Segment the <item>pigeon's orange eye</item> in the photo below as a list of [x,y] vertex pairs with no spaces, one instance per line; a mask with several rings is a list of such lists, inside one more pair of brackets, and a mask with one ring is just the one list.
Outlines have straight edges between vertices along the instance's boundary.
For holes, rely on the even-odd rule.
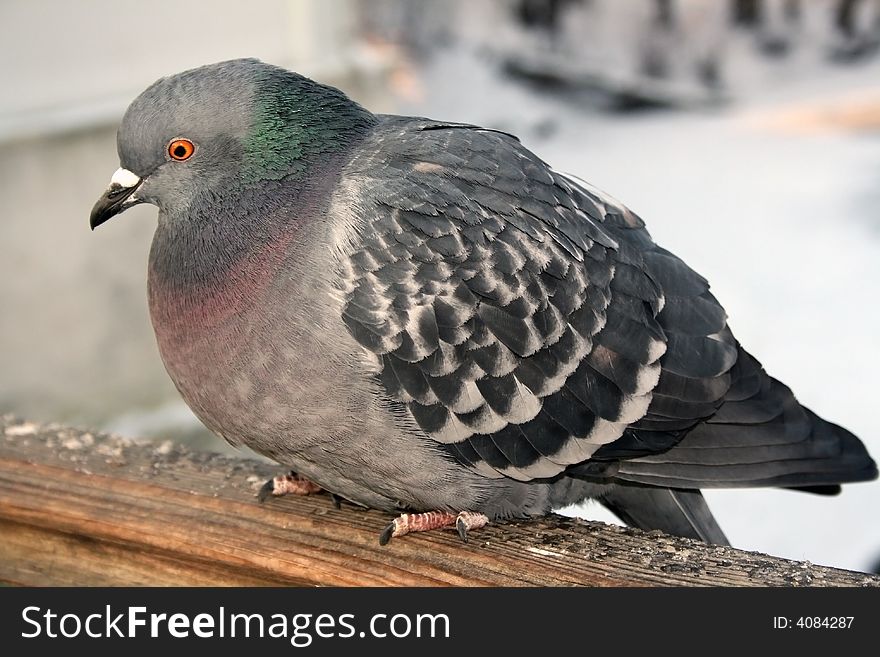
[[183,161],[189,159],[193,154],[195,150],[195,145],[189,139],[176,139],[171,141],[168,147],[168,153],[171,158],[178,161]]

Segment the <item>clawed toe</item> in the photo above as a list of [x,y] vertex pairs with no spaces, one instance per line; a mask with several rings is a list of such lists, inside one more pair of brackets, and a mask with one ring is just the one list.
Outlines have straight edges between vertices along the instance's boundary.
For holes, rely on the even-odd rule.
[[[320,486],[305,478],[298,475],[291,471],[290,473],[277,476],[265,482],[258,492],[257,497],[260,503],[264,502],[268,497],[273,496],[278,497],[290,494],[307,495],[319,492],[323,490]],[[339,504],[335,499],[333,504]]]
[[464,511],[459,513],[456,519],[456,528],[460,537],[463,542],[467,543],[470,530],[481,528],[487,524],[489,520],[485,514]]
[[396,523],[392,522],[382,531],[379,537],[379,544],[382,546],[386,545],[390,541],[394,534],[395,528],[395,524]]
[[274,478],[267,481],[262,485],[257,494],[257,498],[260,503],[263,503],[269,496],[273,494],[274,488]]

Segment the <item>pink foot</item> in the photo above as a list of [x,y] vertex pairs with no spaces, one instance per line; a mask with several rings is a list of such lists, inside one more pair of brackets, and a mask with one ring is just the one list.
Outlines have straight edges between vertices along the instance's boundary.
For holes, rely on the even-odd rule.
[[457,514],[444,511],[432,511],[423,513],[411,514],[403,514],[394,519],[382,533],[379,538],[380,545],[386,545],[392,538],[405,535],[409,533],[426,531],[455,525],[462,541],[468,542],[468,531],[484,527],[489,521],[488,517],[481,513],[463,511]]

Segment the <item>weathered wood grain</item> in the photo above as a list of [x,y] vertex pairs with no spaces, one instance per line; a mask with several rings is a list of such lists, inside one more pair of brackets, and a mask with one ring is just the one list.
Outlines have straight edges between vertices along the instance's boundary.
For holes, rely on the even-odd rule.
[[336,510],[329,496],[289,497],[258,504],[255,494],[261,483],[281,470],[265,463],[191,451],[169,444],[144,443],[52,425],[39,425],[3,416],[0,427],[0,582],[30,585],[327,585],[658,586],[880,586],[880,577],[798,562],[651,533],[554,516],[538,521],[492,525],[473,534],[470,544],[463,544],[453,530],[406,536],[380,548],[377,538],[390,516],[346,504]]

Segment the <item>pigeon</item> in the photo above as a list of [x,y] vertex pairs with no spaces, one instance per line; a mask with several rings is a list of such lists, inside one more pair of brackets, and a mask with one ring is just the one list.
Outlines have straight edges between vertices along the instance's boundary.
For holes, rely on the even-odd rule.
[[118,131],[119,168],[89,217],[92,229],[136,204],[151,203],[160,211],[148,263],[148,305],[162,361],[185,402],[207,427],[233,445],[245,445],[293,471],[269,482],[263,494],[328,492],[340,499],[395,515],[379,540],[449,526],[463,536],[489,522],[538,517],[584,500],[598,500],[629,525],[722,545],[728,542],[701,494],[703,487],[777,487],[822,494],[837,494],[842,483],[875,479],[877,468],[858,437],[800,405],[788,387],[770,376],[737,341],[706,279],[653,241],[639,215],[584,181],[553,169],[511,134],[462,123],[372,113],[336,89],[256,59],[212,64],[160,79],[131,102]]

